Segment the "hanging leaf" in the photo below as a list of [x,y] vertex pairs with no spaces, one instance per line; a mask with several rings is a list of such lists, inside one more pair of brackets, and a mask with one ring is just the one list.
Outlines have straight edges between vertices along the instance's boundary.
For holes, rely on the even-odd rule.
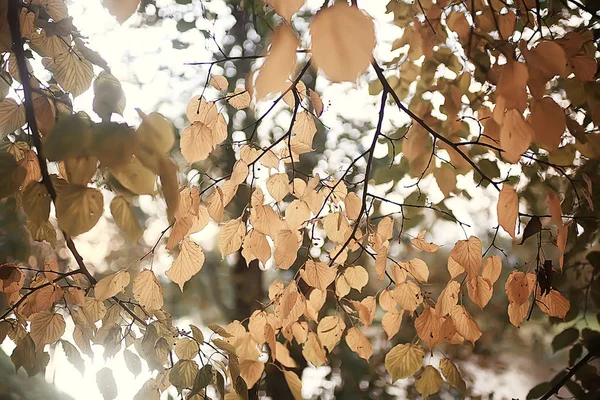
[[56,214],[58,221],[59,228],[73,237],[86,232],[94,227],[102,215],[103,211],[103,198],[102,194],[99,190],[79,185],[69,184],[58,193],[56,204]]
[[362,358],[368,361],[373,354],[373,350],[370,342],[360,330],[356,327],[352,327],[346,332],[345,340],[350,349],[358,354]]
[[386,369],[391,376],[392,382],[413,376],[422,366],[424,358],[424,353],[422,347],[411,344],[399,344],[392,348],[387,354],[385,358],[385,365]]
[[0,101],[0,139],[5,137],[8,134],[13,132],[23,126],[26,122],[24,105],[16,103],[12,98],[6,98]]
[[516,221],[518,217],[518,198],[516,190],[505,182],[502,187],[498,200],[497,208],[498,220],[499,225],[503,227],[506,232],[514,239],[515,237]]
[[161,286],[153,271],[145,269],[135,277],[133,284],[133,294],[135,298],[140,304],[144,308],[149,311],[160,310],[163,306],[164,301],[163,296],[163,291]]
[[64,90],[76,97],[83,93],[90,88],[94,74],[92,64],[76,51],[69,51],[56,56],[52,68],[56,81],[61,85]]
[[105,400],[111,400],[116,398],[118,393],[116,383],[114,379],[113,373],[111,369],[105,367],[100,370],[96,373],[96,379],[97,385],[104,399]]
[[116,196],[111,202],[110,209],[117,226],[124,231],[129,239],[133,242],[137,242],[143,233],[138,221],[130,207],[130,205],[124,197],[120,196]]
[[205,261],[205,257],[201,247],[194,242],[190,238],[185,238],[182,243],[180,252],[175,261],[170,269],[166,271],[166,274],[173,282],[177,283],[182,291],[184,284],[200,271]]
[[66,324],[62,315],[48,311],[42,311],[31,316],[30,320],[31,322],[31,329],[30,331],[31,337],[35,343],[37,348],[43,349],[44,345],[53,343],[61,338],[66,328]]
[[227,221],[227,223],[220,229],[217,242],[223,259],[228,255],[237,251],[242,245],[246,231],[246,224],[242,221],[238,219]]
[[372,55],[375,45],[375,36],[373,20],[356,7],[352,7],[345,2],[337,2],[331,7],[325,8],[318,12],[310,27],[310,32],[312,40],[312,61],[334,82],[348,81],[353,82],[367,69],[372,59]]
[[443,380],[438,370],[432,366],[428,364],[424,369],[420,376],[415,382],[415,386],[418,392],[425,398],[433,394],[437,393],[443,384]]

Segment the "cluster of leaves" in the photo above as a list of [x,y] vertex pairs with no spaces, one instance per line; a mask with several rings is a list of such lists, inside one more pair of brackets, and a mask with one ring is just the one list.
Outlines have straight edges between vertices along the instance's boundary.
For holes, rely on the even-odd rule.
[[[0,286],[9,306],[0,318],[0,337],[14,340],[13,363],[33,375],[43,370],[50,359],[45,346],[60,343],[71,363],[83,371],[83,354],[92,357],[91,344],[103,345],[105,359],[122,352],[130,371],[138,375],[142,358],[156,375],[142,387],[136,398],[152,399],[172,385],[187,398],[204,398],[210,385],[221,395],[245,397],[264,375],[266,361],[280,369],[295,399],[301,398],[302,385],[290,349],[300,346],[304,360],[320,367],[342,340],[361,358],[369,360],[375,352],[386,351],[385,366],[392,382],[415,376],[414,387],[424,397],[437,393],[447,383],[465,395],[471,393],[454,362],[445,356],[437,366],[425,361],[425,349],[476,343],[484,333],[469,308],[485,309],[503,272],[501,255],[492,255],[500,226],[514,239],[522,218],[529,218],[522,239],[537,238],[537,255],[509,274],[505,284],[509,321],[518,328],[536,307],[551,317],[566,319],[572,302],[554,286],[564,266],[571,229],[576,229],[582,212],[594,211],[595,175],[578,171],[598,156],[599,90],[596,46],[588,8],[542,8],[539,1],[474,1],[463,3],[391,0],[387,8],[404,32],[391,47],[401,53],[383,69],[373,57],[376,41],[374,21],[355,5],[340,1],[322,7],[309,25],[311,49],[299,50],[304,40],[290,23],[305,1],[267,0],[279,16],[262,63],[246,78],[244,87],[233,87],[225,76],[211,76],[210,84],[221,97],[210,100],[203,95],[192,97],[185,111],[190,125],[181,132],[178,152],[172,123],[158,113],[139,113],[142,122],[136,129],[111,119],[125,110],[125,98],[120,84],[100,56],[88,48],[69,17],[63,0],[38,0],[20,3],[0,0],[2,68],[0,72],[0,134],[5,136],[0,157],[0,198],[16,197],[33,240],[69,248],[77,265],[63,270],[55,259],[44,260],[38,269],[19,259],[0,266]],[[294,272],[293,279],[273,281],[262,306],[245,320],[207,327],[214,333],[207,338],[198,327],[178,328],[164,306],[162,285],[152,269],[143,269],[132,279],[127,267],[97,281],[71,239],[94,228],[104,211],[104,195],[115,192],[109,207],[114,221],[133,243],[144,234],[132,206],[139,195],[162,194],[167,206],[168,227],[145,257],[152,254],[167,231],[166,249],[178,253],[166,276],[181,288],[202,269],[206,255],[192,237],[210,224],[219,224],[217,243],[223,259],[232,254]],[[372,65],[376,75],[369,92],[382,98],[371,145],[339,175],[325,176],[298,169],[304,154],[311,153],[324,102],[301,81],[312,64],[332,82],[356,81]],[[407,218],[408,210],[428,210],[456,221],[445,204],[424,204],[420,184],[432,174],[445,199],[469,194],[456,186],[459,175],[497,191],[498,227],[486,250],[475,235],[455,243],[446,260],[449,277],[436,297],[427,286],[435,270],[422,259],[440,247],[425,240],[424,230],[409,242],[424,255],[406,261],[393,241],[419,220]],[[259,146],[255,131],[241,142],[231,139],[227,107],[250,112],[270,100],[274,104],[254,122],[257,127],[278,104],[289,107],[289,128],[267,146]],[[179,181],[173,157],[182,156],[188,168],[198,169],[223,142],[235,148],[236,161],[230,173],[215,179],[203,172],[202,185]],[[598,352],[597,337],[571,327],[557,336],[555,350],[572,344],[571,365],[584,365]],[[396,203],[369,190],[370,180],[396,182],[407,175],[414,180],[414,202]],[[378,319],[390,343],[400,331],[403,318],[414,327],[419,340],[387,348],[375,342],[366,329]],[[399,136],[382,130],[389,97],[413,121]],[[586,380],[581,386],[570,379],[575,372],[539,389],[551,394],[569,381],[568,389],[592,396],[599,388]],[[105,1],[104,5],[122,23],[136,10],[139,1]],[[107,400],[117,396],[113,373],[106,367],[97,373],[99,387]],[[94,117],[73,109],[71,100],[92,87]],[[391,168],[377,167],[373,155],[379,142],[388,142]],[[507,164],[540,170],[520,182],[517,175],[500,177]],[[243,187],[249,189],[249,201],[238,216],[229,206]],[[40,80],[28,64],[28,58],[40,59],[51,79]],[[307,244],[324,237],[321,256],[311,257]],[[374,296],[361,294],[365,286],[390,281]],[[350,180],[353,169],[365,158],[363,178]],[[380,204],[398,206],[398,213],[379,215]],[[434,91],[446,98],[438,111],[430,100]],[[599,262],[583,263],[593,266],[589,287],[597,280]],[[67,338],[65,316],[73,320],[72,344]],[[574,27],[571,15],[580,15],[581,26]],[[337,304],[333,311],[324,306],[329,298]],[[518,211],[525,200],[532,213]],[[547,200],[539,213],[539,193]],[[562,202],[556,191],[567,192]],[[470,129],[469,117],[479,129]]]

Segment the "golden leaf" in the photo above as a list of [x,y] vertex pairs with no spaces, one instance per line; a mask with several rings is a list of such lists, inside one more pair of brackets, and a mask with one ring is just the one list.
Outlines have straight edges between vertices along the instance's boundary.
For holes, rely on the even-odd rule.
[[222,222],[224,210],[223,193],[221,189],[216,187],[208,197],[207,200],[207,209],[210,216],[214,221],[218,223]]
[[297,253],[300,248],[302,238],[301,237],[298,231],[282,230],[278,232],[275,242],[275,251],[274,255],[276,266],[281,269],[288,270],[293,264],[297,257]]
[[195,122],[185,129],[181,135],[180,144],[181,153],[190,164],[200,161],[205,160],[214,148],[212,144],[212,131],[210,127],[200,122]]
[[500,192],[497,205],[498,222],[511,237],[515,240],[516,221],[519,213],[518,208],[518,198],[516,190],[508,184],[504,183]]
[[343,333],[346,327],[343,318],[338,315],[330,316],[322,318],[318,325],[317,329],[317,333],[320,341],[327,350],[328,350],[330,353],[341,339]]
[[524,303],[520,304],[514,302],[510,302],[508,308],[508,314],[510,322],[516,327],[520,327],[521,322],[524,320],[527,315],[530,305],[529,301],[527,299]]
[[352,327],[346,332],[345,340],[348,346],[351,350],[355,352],[362,358],[368,361],[371,356],[372,356],[373,352],[372,346],[368,339],[364,335],[358,328]]
[[139,5],[140,0],[103,0],[103,6],[107,8],[110,14],[116,17],[117,21],[122,24],[130,17],[135,13]]
[[54,58],[54,63],[52,67],[54,73],[54,77],[63,89],[76,97],[86,91],[91,85],[94,74],[92,64],[75,51],[71,51],[60,54]]
[[42,349],[47,344],[53,343],[60,339],[64,332],[66,327],[66,324],[62,315],[48,311],[42,311],[31,316],[30,319],[31,325],[30,334],[38,349]]
[[502,270],[502,263],[499,255],[494,255],[496,256],[489,257],[484,261],[484,265],[482,271],[482,277],[486,279],[493,285],[497,281],[501,274]]
[[122,270],[115,273],[105,277],[95,284],[94,291],[95,298],[100,301],[106,300],[114,296],[123,290],[129,284],[130,280],[130,274],[126,270]]
[[429,275],[429,271],[428,267],[425,262],[417,258],[415,258],[407,262],[402,262],[400,263],[418,282],[423,283],[427,283]]
[[297,229],[303,226],[310,218],[310,210],[307,203],[302,200],[295,200],[290,203],[286,209],[285,214],[287,226],[290,230]]
[[411,344],[399,344],[392,348],[387,354],[385,358],[385,365],[386,369],[391,376],[392,382],[413,376],[422,366],[424,358],[424,350],[419,346]]
[[[283,344],[279,342],[276,342],[276,360],[286,367],[291,368],[296,368],[297,364],[291,356],[287,347]],[[293,326],[299,325],[296,322]]]
[[248,256],[247,252],[249,252],[253,259],[259,259],[264,265],[270,259],[271,255],[271,248],[265,235],[259,232],[253,229],[247,233],[244,239],[243,245],[242,254],[248,261]]
[[366,286],[368,282],[369,278],[368,271],[367,273],[366,269],[359,265],[360,266],[353,266],[347,267],[344,271],[342,276],[350,287],[360,292],[361,292],[362,288]]
[[[527,96],[526,87],[529,76],[529,72],[527,66],[523,63],[510,60],[507,64],[503,65],[497,87],[497,94],[503,98],[505,102],[502,107],[502,112],[504,108],[511,109],[516,109],[521,113],[525,110],[527,103]],[[495,107],[499,107],[498,103]]]
[[444,317],[450,314],[453,310],[454,306],[458,304],[459,296],[458,297],[461,287],[461,285],[456,281],[450,280],[447,285],[438,298],[436,306],[436,309],[440,317]]
[[441,325],[441,319],[437,314],[435,308],[425,306],[421,314],[415,319],[414,323],[416,331],[420,338],[426,343],[431,350],[435,344],[439,342],[439,336]]
[[227,101],[235,108],[239,110],[249,107],[251,101],[251,97],[249,92],[242,88],[236,88],[233,93],[227,93]]
[[399,312],[395,311],[389,311],[385,313],[383,317],[381,322],[382,326],[386,333],[389,341],[399,332],[402,320],[404,310]]
[[313,106],[314,112],[317,117],[321,116],[323,112],[323,103],[318,93],[311,89],[309,89],[309,95]]
[[443,358],[439,363],[440,369],[443,375],[449,383],[460,391],[464,396],[466,393],[466,385],[459,372],[457,368],[448,358]]
[[181,338],[175,342],[175,353],[180,360],[188,360],[193,358],[198,355],[199,347],[197,341],[186,338]]
[[173,123],[161,114],[156,112],[153,112],[147,115],[137,108],[136,110],[142,121],[137,130],[138,139],[142,141],[155,152],[163,154],[168,154],[175,142],[175,137]]
[[470,277],[467,281],[468,294],[470,299],[477,305],[482,309],[487,305],[491,298],[493,293],[493,288],[491,283],[487,279],[480,276],[476,276],[474,277]]
[[266,183],[266,186],[269,193],[277,202],[281,202],[286,195],[290,192],[289,177],[284,173],[281,173],[270,176]]
[[196,362],[192,360],[179,360],[172,368],[169,373],[169,380],[171,384],[177,388],[177,390],[181,393],[183,389],[192,387],[195,379],[198,372],[198,366]]
[[420,231],[416,238],[411,239],[411,243],[416,247],[419,249],[429,253],[433,253],[437,251],[439,247],[439,246],[433,243],[429,242],[429,243],[424,240],[424,238],[426,231]]
[[4,138],[8,134],[13,132],[23,126],[26,121],[24,105],[16,103],[12,98],[6,98],[0,101],[0,138]]
[[393,296],[393,291],[388,289],[385,289],[379,293],[379,304],[381,308],[385,311],[397,311],[397,303]]
[[557,194],[552,189],[548,188],[548,192],[546,202],[550,211],[552,221],[556,226],[560,227],[563,225],[562,218],[562,212],[561,203],[559,199]]
[[[463,240],[457,241],[454,247],[450,253],[450,257],[466,270],[469,276],[477,276],[481,267],[482,261],[482,246],[480,240],[474,236],[470,236],[468,240]],[[454,265],[450,272],[452,277],[457,276],[452,272],[457,270]],[[450,271],[450,259],[448,266]]]
[[275,11],[279,15],[289,22],[294,14],[305,4],[305,0],[266,0],[265,3],[271,6]]
[[415,382],[415,387],[420,394],[425,398],[429,396],[438,392],[444,382],[438,370],[432,366],[428,364],[424,369],[420,376]]
[[222,226],[219,232],[217,241],[223,260],[228,255],[237,251],[242,245],[246,232],[246,226],[244,222],[238,219],[228,221],[224,226]]
[[313,287],[325,292],[327,288],[334,280],[336,276],[337,269],[333,267],[329,267],[327,264],[320,262],[315,262],[308,259],[303,269],[300,270],[300,275],[307,284]]
[[534,289],[535,283],[535,275],[530,273],[525,273],[518,271],[513,271],[508,277],[505,286],[505,288],[509,302],[514,302],[518,305],[525,303]]
[[34,224],[39,226],[47,222],[50,214],[51,199],[44,184],[40,182],[34,182],[27,186],[23,193],[23,209],[27,215],[28,219]]
[[304,312],[306,308],[306,299],[299,291],[295,281],[291,281],[284,290],[281,296],[275,305],[275,314],[277,318],[281,323],[283,330],[298,320]]
[[200,246],[188,238],[185,238],[182,243],[180,252],[170,269],[166,271],[166,275],[174,282],[177,283],[182,291],[185,283],[201,270],[205,260],[204,254]]
[[451,313],[451,316],[455,326],[456,330],[461,336],[470,341],[474,344],[477,340],[481,337],[482,333],[477,323],[463,306],[459,305],[455,305]]
[[524,120],[522,114],[516,109],[509,109],[504,117],[500,133],[500,143],[501,147],[504,151],[503,156],[508,162],[513,163],[518,162],[524,152],[530,147],[531,141],[535,134],[535,133],[530,123]]
[[255,82],[255,92],[258,99],[262,99],[267,95],[271,93],[283,91],[287,88],[286,82],[293,72],[296,62],[296,49],[299,45],[299,41],[291,26],[284,24],[275,28],[271,37],[269,51],[264,63],[260,69],[258,76]]
[[307,317],[315,321],[318,321],[318,316],[319,312],[324,304],[326,300],[326,292],[322,291],[318,289],[313,289],[310,294],[306,305],[306,309],[305,313]]
[[98,160],[96,157],[92,156],[81,156],[83,157],[71,158],[64,160],[64,164],[68,182],[71,183],[81,185],[87,185],[92,179],[96,172]]
[[137,242],[142,235],[143,232],[138,221],[125,198],[121,196],[115,196],[111,202],[110,209],[114,220],[118,227],[124,231],[129,239],[133,242]]
[[368,67],[372,59],[372,53],[375,47],[375,36],[373,20],[356,7],[352,7],[344,2],[337,2],[331,7],[319,10],[310,26],[310,32],[312,40],[312,47],[313,61],[317,67],[321,68],[331,81],[337,82],[346,81],[354,82]]
[[323,226],[328,238],[334,242],[339,243],[343,243],[346,239],[346,233],[350,228],[348,221],[342,213],[338,212],[328,214],[323,221]]
[[311,363],[316,367],[323,365],[326,361],[326,356],[325,351],[322,344],[317,336],[314,332],[309,332],[307,341],[304,343],[302,353],[305,359]]
[[393,295],[396,301],[401,308],[407,311],[412,315],[416,310],[423,300],[419,286],[413,281],[405,281],[395,286]]
[[251,360],[242,360],[240,364],[240,375],[246,383],[248,388],[253,387],[260,379],[264,371],[265,365],[263,362]]
[[551,289],[549,293],[544,296],[541,296],[541,291],[538,286],[538,292],[536,298],[536,303],[541,310],[545,313],[552,317],[564,319],[566,315],[570,308],[570,303],[568,299],[562,294],[555,289]]
[[291,371],[283,370],[284,377],[287,384],[294,399],[295,400],[303,400],[302,393],[302,381],[295,373]]
[[93,228],[103,214],[103,198],[102,194],[99,190],[79,185],[69,184],[58,192],[56,203],[56,214],[58,221],[59,228],[73,237],[86,232]]
[[226,77],[224,76],[213,75],[210,80],[210,85],[214,87],[216,89],[220,91],[226,91],[228,87],[228,82]]
[[530,118],[531,125],[534,133],[533,141],[546,150],[550,152],[557,151],[560,144],[561,139],[566,127],[566,116],[564,110],[550,97],[545,97],[534,101],[530,108],[531,113]]
[[133,282],[133,295],[140,305],[150,312],[152,311],[162,309],[164,300],[163,297],[163,291],[161,286],[153,271],[152,270],[144,269],[135,278]]
[[[129,161],[129,162],[117,170],[112,171],[113,176],[117,179],[120,184],[127,189],[136,194],[154,194],[154,188],[156,180],[156,174],[142,164],[138,158],[134,156]],[[71,182],[70,177],[69,180]]]

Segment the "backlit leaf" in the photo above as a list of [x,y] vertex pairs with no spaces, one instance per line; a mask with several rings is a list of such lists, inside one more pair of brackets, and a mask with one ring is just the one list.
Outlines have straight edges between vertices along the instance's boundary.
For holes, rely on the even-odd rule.
[[177,283],[182,291],[185,283],[201,270],[205,260],[204,254],[200,246],[188,238],[185,238],[182,243],[180,252],[170,269],[166,271],[166,275],[174,282]]
[[392,382],[413,376],[422,366],[424,358],[424,350],[419,346],[411,344],[399,344],[392,348],[387,354],[385,358],[385,365],[386,369],[391,376]]

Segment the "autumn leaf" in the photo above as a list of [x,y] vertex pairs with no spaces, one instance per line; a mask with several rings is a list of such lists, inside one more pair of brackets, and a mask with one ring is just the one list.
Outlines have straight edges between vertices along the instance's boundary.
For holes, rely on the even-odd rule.
[[369,341],[359,329],[355,327],[351,327],[346,333],[345,340],[351,350],[355,352],[362,358],[368,361],[371,356],[373,352],[372,346]]
[[459,390],[462,394],[466,394],[466,385],[459,372],[456,366],[448,358],[444,358],[439,362],[440,369],[443,375],[450,384]]
[[38,348],[43,349],[44,345],[53,343],[60,339],[65,331],[66,325],[65,321],[62,315],[48,311],[42,311],[31,316],[30,320],[31,324],[31,337]]
[[518,208],[518,198],[516,190],[505,182],[499,195],[497,207],[498,221],[499,225],[503,227],[506,232],[514,239],[515,237],[516,221],[519,213]]
[[318,12],[314,20],[310,25],[310,32],[312,40],[312,49],[313,61],[317,67],[321,68],[328,78],[335,82],[348,81],[353,82],[366,70],[370,63],[375,45],[375,38],[373,21],[356,7],[352,7],[344,2],[338,2],[331,7],[325,8]]
[[122,270],[103,278],[95,285],[94,290],[95,298],[99,301],[103,301],[108,299],[114,296],[120,292],[129,284],[130,280],[130,274],[126,270]]
[[392,348],[387,354],[385,358],[385,365],[386,369],[391,376],[392,382],[413,376],[422,366],[424,358],[424,354],[423,349],[419,346],[411,344],[399,344]]
[[242,245],[246,232],[246,226],[244,222],[238,219],[228,221],[221,229],[220,229],[217,242],[223,259],[228,255],[237,251]]
[[[475,235],[466,240],[461,240],[456,243],[450,254],[451,259],[457,262],[460,266],[466,270],[469,276],[474,276],[478,275],[481,268],[482,260],[482,246],[480,241]],[[452,278],[456,276],[451,271]],[[450,260],[448,266],[450,267]],[[454,266],[453,270],[457,268]]]
[[200,271],[204,263],[205,257],[203,252],[200,246],[188,238],[185,238],[182,243],[180,252],[170,269],[166,271],[166,275],[174,282],[177,283],[182,291],[184,284]]
[[315,262],[311,260],[307,260],[304,269],[300,270],[300,274],[303,280],[311,286],[321,290],[322,291],[326,291],[328,286],[334,281],[337,272],[336,268],[329,267],[327,264],[320,262]]
[[161,286],[153,271],[145,269],[136,276],[133,282],[133,294],[135,298],[140,304],[143,307],[149,311],[157,310],[162,308],[164,300],[163,299],[163,291]]
[[424,367],[424,369],[420,376],[415,382],[415,386],[418,392],[425,398],[439,391],[443,383],[443,380],[441,376],[439,371],[430,365]]

